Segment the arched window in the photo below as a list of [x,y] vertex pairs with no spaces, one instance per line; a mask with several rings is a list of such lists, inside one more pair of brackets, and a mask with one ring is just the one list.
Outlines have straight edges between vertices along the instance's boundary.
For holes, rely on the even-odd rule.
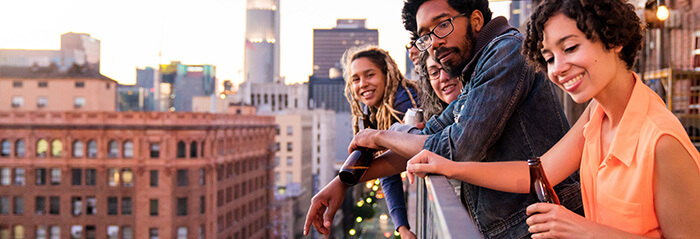
[[62,141],[58,139],[54,139],[51,144],[51,156],[54,157],[60,157],[62,156],[63,146]]
[[186,152],[185,147],[185,143],[183,141],[179,141],[177,144],[177,158],[185,158]]
[[124,158],[132,158],[133,156],[133,142],[129,141],[126,141],[124,144]]
[[159,158],[160,152],[160,144],[158,143],[151,143],[150,146],[150,158]]
[[78,140],[75,140],[73,144],[73,157],[76,158],[80,158],[84,157],[84,143]]
[[197,158],[197,143],[198,142],[194,141],[192,143],[191,141],[190,148],[190,158]]
[[2,140],[1,144],[0,156],[5,157],[9,157],[11,154],[11,145],[10,141],[6,140]]
[[41,139],[37,141],[36,156],[40,158],[45,158],[47,154],[48,148],[48,143],[45,139]]
[[92,140],[91,139],[88,143],[88,149],[87,154],[88,158],[96,158],[98,150],[97,149],[97,145],[96,141]]
[[113,140],[114,141],[110,141],[108,145],[108,157],[111,158],[115,158],[119,156],[119,146],[117,142]]
[[20,139],[15,142],[15,156],[18,157],[24,157],[25,155],[25,144],[24,140]]

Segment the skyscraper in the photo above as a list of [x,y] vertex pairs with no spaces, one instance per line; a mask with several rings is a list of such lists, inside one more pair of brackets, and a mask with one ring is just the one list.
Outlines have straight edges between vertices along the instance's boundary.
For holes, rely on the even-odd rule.
[[279,0],[247,0],[245,44],[245,80],[249,83],[272,83],[280,80],[279,76],[280,46],[279,48],[280,23],[279,4]]
[[354,46],[358,46],[368,44],[378,45],[378,33],[377,29],[367,29],[365,26],[365,19],[337,19],[336,27],[331,29],[314,29],[313,64],[313,75],[319,77],[335,78],[340,76],[342,71],[340,64],[340,60],[343,53],[348,49]]

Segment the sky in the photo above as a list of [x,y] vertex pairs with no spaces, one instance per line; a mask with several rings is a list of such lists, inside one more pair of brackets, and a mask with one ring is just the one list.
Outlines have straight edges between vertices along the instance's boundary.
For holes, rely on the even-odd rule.
[[[95,0],[0,0],[0,23],[0,49],[41,49],[56,50],[60,48],[60,35],[67,32],[86,33],[101,41],[101,73],[123,84],[135,84],[136,68],[153,67],[173,61],[180,61],[184,64],[210,64],[216,67],[219,88],[222,80],[231,80],[235,85],[242,81],[243,73],[245,18],[246,0],[201,0],[195,1],[173,0],[123,0],[117,1]],[[338,18],[366,19],[366,28],[379,30],[379,46],[389,51],[403,71],[405,64],[405,45],[410,35],[404,30],[400,16],[403,0],[280,0],[281,27],[279,40],[281,51],[280,70],[287,83],[305,82],[312,73],[313,29],[328,29],[334,27]],[[497,1],[490,4],[495,16],[508,14],[509,1]]]

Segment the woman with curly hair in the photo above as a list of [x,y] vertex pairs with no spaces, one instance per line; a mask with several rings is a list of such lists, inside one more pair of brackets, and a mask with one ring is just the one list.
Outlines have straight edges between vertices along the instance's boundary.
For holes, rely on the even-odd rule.
[[[345,95],[351,106],[354,126],[358,124],[357,120],[358,116],[370,117],[370,128],[382,130],[388,130],[393,123],[401,122],[406,111],[411,107],[415,108],[419,106],[416,100],[416,87],[414,83],[404,78],[395,62],[386,51],[371,45],[367,45],[349,49],[344,54],[342,58],[343,71],[346,82]],[[402,238],[415,238],[414,234],[410,232],[409,227],[401,177],[398,174],[380,179],[382,188],[385,193],[385,198],[393,221]]]
[[[523,53],[540,68],[546,71],[550,80],[566,92],[579,104],[591,100],[583,115],[560,141],[541,157],[542,164],[551,183],[555,184],[580,169],[581,187],[585,214],[584,218],[558,205],[537,202],[527,208],[529,230],[534,238],[696,238],[700,233],[700,166],[700,155],[677,118],[666,107],[664,103],[631,69],[642,41],[641,24],[633,6],[622,0],[545,0],[532,14],[528,27],[528,36],[524,42]],[[496,163],[454,162],[424,150],[407,164],[409,174],[439,173],[471,183],[498,190],[521,193],[530,192],[528,164],[520,161]]]
[[444,109],[453,101],[457,99],[460,93],[462,92],[463,84],[460,77],[450,78],[441,65],[424,52],[420,54],[420,58],[417,71],[421,77],[419,81],[421,96],[421,103],[424,114],[426,120],[434,116],[441,114]]

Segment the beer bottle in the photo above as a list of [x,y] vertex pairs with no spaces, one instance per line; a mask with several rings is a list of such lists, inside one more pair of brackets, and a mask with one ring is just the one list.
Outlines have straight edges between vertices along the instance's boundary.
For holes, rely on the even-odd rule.
[[[345,185],[352,186],[356,185],[369,167],[370,164],[374,157],[376,150],[363,147],[357,147],[348,157],[342,166],[340,170],[338,175],[340,179]],[[355,126],[355,134],[361,130],[369,127],[370,123],[368,117],[364,116],[358,116]]]
[[539,202],[543,202],[547,203],[560,204],[560,202],[556,194],[548,180],[546,176],[539,157],[528,159],[528,162],[530,174],[530,185],[531,183],[530,194]]

